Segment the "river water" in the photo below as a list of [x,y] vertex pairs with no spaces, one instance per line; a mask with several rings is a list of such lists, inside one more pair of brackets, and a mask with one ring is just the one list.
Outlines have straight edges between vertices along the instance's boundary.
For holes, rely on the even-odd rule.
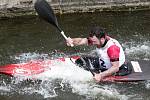
[[[35,77],[31,77],[27,79],[27,77],[11,77],[4,75],[0,75],[0,100],[144,100],[150,100],[150,81],[139,82],[129,83],[95,83],[90,73],[71,65],[67,64],[56,64],[55,71],[49,71]],[[91,52],[95,47],[80,46],[72,48],[66,46],[63,38],[58,31],[54,27],[42,20],[37,17],[33,16],[28,17],[21,17],[10,19],[0,19],[0,65],[5,65],[5,64],[26,62],[27,61],[37,59],[48,59],[54,57],[61,57],[73,55],[79,55]],[[60,26],[63,30],[67,36],[74,37],[87,37],[91,26],[98,25],[105,28],[110,36],[116,38],[122,45],[125,51],[127,59],[150,60],[150,11],[139,11],[137,12],[108,12],[94,13],[72,14],[57,15],[58,21]]]

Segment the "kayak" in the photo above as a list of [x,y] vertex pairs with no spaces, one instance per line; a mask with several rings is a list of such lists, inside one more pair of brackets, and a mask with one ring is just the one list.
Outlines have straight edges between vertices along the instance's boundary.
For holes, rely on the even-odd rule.
[[[82,57],[78,56],[71,56],[73,57],[69,57],[63,58],[63,57],[55,59],[40,60],[36,60],[25,62],[27,63],[10,64],[2,66],[0,66],[0,74],[3,74],[11,76],[16,76],[14,75],[22,76],[26,76],[37,75],[42,73],[48,70],[50,70],[50,66],[54,65],[52,64],[58,62],[65,63],[69,63],[67,62],[75,64],[78,66],[76,63],[76,60]],[[150,62],[146,60],[142,60],[140,61],[130,61],[132,69],[133,69],[131,74],[123,76],[110,76],[104,79],[104,81],[115,82],[113,81],[120,82],[128,82],[143,81],[148,80],[150,79],[150,75],[149,71],[150,69],[149,65],[150,67]]]
[[72,61],[76,62],[74,61],[80,57],[78,56],[72,56],[74,57],[66,58],[59,58],[55,59],[39,60],[32,60],[25,63],[10,64],[2,66],[0,66],[0,74],[3,74],[11,76],[16,76],[14,75],[23,76],[29,76],[39,74],[44,72],[50,69],[50,66],[54,64],[53,63],[59,62],[63,63],[67,63],[69,61],[73,63]]

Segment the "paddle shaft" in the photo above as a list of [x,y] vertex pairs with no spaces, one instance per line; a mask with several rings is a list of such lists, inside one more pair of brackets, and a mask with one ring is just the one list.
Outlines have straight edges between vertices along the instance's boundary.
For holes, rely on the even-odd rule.
[[[93,76],[95,76],[95,75],[91,69],[93,67],[91,63],[90,59],[87,60],[89,61],[90,68],[88,65],[87,67]],[[90,67],[91,67],[91,68]]]
[[62,30],[58,25],[57,19],[50,5],[44,0],[37,0],[34,6],[35,8],[35,9],[40,17],[49,23],[57,28],[63,37],[67,40],[67,37]]
[[[44,19],[44,20],[48,22],[57,28],[60,32],[63,37],[67,40],[67,37],[58,25],[58,23],[55,15],[50,5],[44,0],[37,0],[37,2],[35,4],[35,8],[40,17]],[[89,67],[89,70],[92,74],[94,77],[94,74]],[[71,44],[71,47],[73,47],[73,44]]]
[[[91,70],[92,66],[90,59],[88,59],[89,65],[91,66],[88,66],[83,58],[84,57],[79,58],[83,61],[83,63],[91,73],[94,77],[95,76],[94,72]],[[91,68],[90,69],[90,67],[91,67]]]

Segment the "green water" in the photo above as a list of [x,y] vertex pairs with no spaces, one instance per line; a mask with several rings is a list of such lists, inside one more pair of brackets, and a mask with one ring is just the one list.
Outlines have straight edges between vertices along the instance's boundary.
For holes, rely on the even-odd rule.
[[[150,59],[150,37],[149,39],[150,33],[150,11],[140,11],[138,12],[105,12],[95,13],[71,14],[57,15],[58,21],[60,26],[63,30],[67,36],[74,37],[87,37],[90,29],[93,25],[98,25],[105,28],[108,32],[109,35],[119,40],[123,47],[126,52],[127,58],[134,59]],[[91,51],[94,47],[79,46],[74,48],[68,47],[65,45],[65,41],[64,39],[57,30],[57,29],[52,26],[44,21],[35,16],[30,16],[28,17],[22,17],[11,19],[1,19],[0,22],[0,64],[3,65],[10,63],[16,63],[15,55],[16,56],[23,54],[30,54],[31,56],[35,54],[42,54],[53,55],[53,52],[59,51],[60,52],[64,52],[64,55],[69,55],[76,54],[79,52],[85,53]],[[10,82],[7,86],[0,85],[0,99],[5,100],[35,100],[44,100],[42,99],[49,100],[84,100],[88,99],[86,95],[82,95],[79,93],[74,93],[70,88],[66,88],[65,91],[59,91],[57,96],[52,98],[52,97],[45,98],[44,96],[39,94],[35,92],[36,93],[21,92],[19,88],[21,83],[10,85],[14,82]],[[116,89],[122,95],[131,95],[133,96],[128,96],[130,100],[140,100],[144,99],[146,100],[150,99],[150,94],[149,87],[147,87],[150,83],[148,82],[141,82],[143,83],[129,84],[131,83],[121,84],[108,84],[108,87],[112,87]],[[106,99],[114,100],[117,98],[111,97],[100,95],[101,96],[89,97],[89,99],[97,99],[101,100],[101,99],[105,100]],[[12,88],[7,92],[3,89],[6,87],[10,87],[15,87],[13,86],[19,87],[16,89]],[[1,75],[1,83],[4,77],[5,78],[4,82],[8,77]],[[27,82],[24,86],[23,84],[24,88],[29,85],[26,84],[31,84],[33,82]],[[40,83],[32,86],[35,87],[40,87]]]

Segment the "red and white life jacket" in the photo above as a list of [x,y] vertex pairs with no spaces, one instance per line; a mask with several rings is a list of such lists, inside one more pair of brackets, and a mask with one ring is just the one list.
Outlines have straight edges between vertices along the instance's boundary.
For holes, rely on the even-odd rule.
[[99,58],[100,62],[100,65],[105,68],[108,69],[112,66],[111,62],[115,61],[119,61],[119,65],[120,67],[123,63],[124,65],[125,59],[125,55],[122,47],[118,41],[114,39],[109,37],[108,41],[104,47],[98,48],[96,50],[97,53],[100,59]]

